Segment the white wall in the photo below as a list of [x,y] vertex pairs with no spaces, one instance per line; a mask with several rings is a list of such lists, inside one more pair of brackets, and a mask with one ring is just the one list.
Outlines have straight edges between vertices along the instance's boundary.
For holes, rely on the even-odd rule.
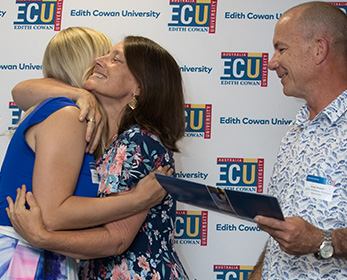
[[[36,14],[44,9],[49,10],[50,5],[61,8],[61,28],[72,26],[85,26],[100,30],[109,36],[115,43],[130,34],[146,36],[156,41],[172,53],[182,68],[186,94],[186,104],[192,104],[187,110],[187,116],[196,116],[195,122],[187,121],[187,135],[181,142],[182,153],[176,155],[177,172],[180,177],[208,184],[257,191],[252,182],[252,173],[247,174],[246,183],[233,183],[230,179],[239,179],[238,172],[230,173],[229,181],[223,178],[224,168],[229,172],[236,171],[218,159],[223,158],[264,159],[264,171],[259,173],[263,178],[264,194],[270,177],[279,142],[303,102],[283,96],[281,84],[275,73],[267,70],[263,55],[270,59],[273,53],[272,42],[273,29],[279,16],[287,9],[304,1],[269,0],[265,1],[253,0],[244,1],[228,0],[171,0],[146,0],[111,0],[89,1],[82,0],[34,1],[13,1],[2,1],[0,8],[1,41],[0,46],[0,73],[2,88],[0,98],[0,132],[6,131],[18,117],[19,110],[10,106],[12,87],[21,80],[41,77],[41,62],[44,49],[51,37],[55,35],[54,24],[42,24]],[[177,249],[191,279],[246,279],[264,246],[267,236],[257,228],[256,224],[179,203],[177,226]],[[0,163],[3,158],[8,142],[8,138],[0,137]],[[266,86],[261,86],[256,73],[264,68]],[[215,27],[203,23],[212,10]],[[199,118],[199,112],[205,113],[211,111],[210,121]],[[206,132],[198,130],[200,124],[204,127],[210,125],[210,130]],[[221,53],[232,53],[235,57],[224,58]],[[337,2],[338,6],[346,10],[346,2]],[[238,166],[243,170],[247,166],[242,163]],[[249,59],[255,64],[246,66]],[[206,6],[207,15],[202,14]],[[196,17],[196,11],[200,12],[200,17]],[[48,13],[43,19],[49,19]],[[248,81],[251,75],[256,77]],[[205,230],[201,231],[201,226],[205,226]]]

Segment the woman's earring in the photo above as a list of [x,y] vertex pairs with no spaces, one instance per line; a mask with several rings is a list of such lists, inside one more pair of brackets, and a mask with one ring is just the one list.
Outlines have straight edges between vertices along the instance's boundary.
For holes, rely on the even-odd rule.
[[137,101],[135,93],[133,93],[133,97],[132,99],[128,104],[129,107],[133,110],[135,109],[137,105]]

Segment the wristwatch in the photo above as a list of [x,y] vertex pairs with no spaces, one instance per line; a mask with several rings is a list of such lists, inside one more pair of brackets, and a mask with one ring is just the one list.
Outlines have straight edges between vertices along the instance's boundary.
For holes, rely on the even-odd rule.
[[315,253],[315,257],[318,259],[329,259],[333,254],[334,253],[334,249],[332,245],[331,232],[323,229],[324,239],[317,253]]

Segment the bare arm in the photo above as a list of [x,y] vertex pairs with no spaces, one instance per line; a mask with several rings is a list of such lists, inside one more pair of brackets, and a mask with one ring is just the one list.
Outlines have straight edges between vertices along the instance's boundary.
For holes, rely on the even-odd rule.
[[[22,190],[18,189],[15,205],[8,197],[9,206],[6,210],[16,232],[22,236],[31,244],[36,247],[56,252],[73,258],[86,259],[97,258],[120,254],[128,248],[134,239],[147,215],[147,211],[143,211],[133,216],[114,222],[109,223],[103,226],[83,230],[71,231],[58,231],[50,232],[45,229],[42,218],[40,209],[34,197],[30,192],[25,196],[26,190],[24,186]],[[25,204],[26,199],[30,207],[29,211],[25,208]]]
[[[71,99],[71,100],[76,101],[83,94],[89,93],[86,90],[74,87],[60,81],[50,78],[44,78],[42,79],[32,79],[23,81],[17,84],[12,90],[12,96],[17,106],[18,106],[25,111],[36,104],[48,98],[53,97],[59,97],[64,96]],[[64,95],[61,95],[63,91]]]
[[90,227],[102,224],[129,216],[151,207],[159,203],[165,195],[165,191],[160,186],[156,180],[154,174],[149,175],[140,182],[133,192],[120,196],[111,196],[104,198],[90,198],[73,196],[74,189],[79,175],[80,169],[84,154],[84,148],[86,144],[83,139],[85,124],[79,122],[76,116],[79,113],[77,108],[68,106],[54,113],[32,131],[28,130],[27,134],[29,143],[31,138],[35,139],[34,148],[36,154],[33,178],[33,192],[42,210],[43,219],[47,228],[51,230],[73,229]]
[[[104,198],[92,198],[71,196],[66,202],[66,214],[69,218],[64,221],[61,220],[61,216],[56,215],[56,220],[57,224],[50,227],[51,230],[66,229],[73,229],[94,226],[106,223],[112,221],[128,217],[142,211],[147,211],[152,207],[158,204],[165,197],[166,193],[154,176],[154,172],[141,179],[133,191],[120,196],[108,196]],[[169,168],[169,165],[155,171],[165,175],[171,176],[173,170]],[[71,217],[71,209],[75,209],[73,217]]]
[[[139,181],[134,191],[125,194],[121,196],[108,196],[104,198],[92,198],[71,196],[66,202],[64,206],[66,210],[64,214],[68,217],[63,221],[61,216],[55,214],[55,220],[49,225],[47,225],[50,230],[75,229],[89,227],[128,217],[142,211],[147,211],[152,207],[158,204],[165,197],[166,193],[154,176],[154,171]],[[173,170],[166,166],[163,168],[156,171],[166,175],[171,176]],[[73,213],[71,209],[75,209]]]

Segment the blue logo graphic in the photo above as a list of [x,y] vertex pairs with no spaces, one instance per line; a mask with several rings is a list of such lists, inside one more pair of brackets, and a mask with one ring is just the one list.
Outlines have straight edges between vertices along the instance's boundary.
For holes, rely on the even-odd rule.
[[193,211],[178,210],[176,213],[175,238],[175,243],[180,244],[190,244],[203,246],[207,246],[208,217],[208,211]]
[[266,87],[268,78],[268,57],[269,57],[267,53],[250,53],[228,52],[222,52],[221,55],[222,60],[224,60],[224,76],[221,76],[221,85],[246,85]]
[[253,268],[253,266],[249,266],[231,265],[214,265],[213,270],[216,274],[216,280],[246,280],[252,272]]
[[185,107],[186,122],[185,137],[202,137],[206,139],[211,139],[211,126],[212,104],[186,104]]
[[21,116],[22,110],[12,101],[10,102],[9,103],[9,109],[12,110],[12,122],[10,123],[13,125],[7,128],[10,129],[14,127],[19,121]]
[[14,29],[39,30],[49,30],[60,31],[61,27],[62,9],[63,4],[63,0],[38,0],[34,1],[26,0],[15,0],[18,8],[17,19],[14,23]]
[[234,190],[261,193],[263,193],[263,183],[264,163],[264,159],[258,159],[236,158],[218,158],[217,163],[220,167],[220,182],[217,183],[217,186],[220,186]]
[[216,25],[217,0],[170,0],[170,4],[172,7],[172,21],[168,24],[169,28],[169,31],[198,32],[202,32],[215,33]]

